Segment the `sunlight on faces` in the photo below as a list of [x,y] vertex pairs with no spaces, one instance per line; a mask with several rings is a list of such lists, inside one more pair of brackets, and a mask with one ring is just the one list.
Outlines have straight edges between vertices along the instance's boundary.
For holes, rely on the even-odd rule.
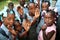
[[7,14],[9,15],[5,18],[4,19],[4,23],[7,27],[8,25],[12,26],[14,21],[15,15],[13,14]]
[[42,2],[42,10],[47,10],[49,6],[48,7],[48,3],[44,2],[43,4]]
[[19,6],[18,6],[17,10],[20,15],[23,15],[23,8]]
[[35,4],[34,3],[30,3],[28,8],[30,13],[34,14],[35,12]]

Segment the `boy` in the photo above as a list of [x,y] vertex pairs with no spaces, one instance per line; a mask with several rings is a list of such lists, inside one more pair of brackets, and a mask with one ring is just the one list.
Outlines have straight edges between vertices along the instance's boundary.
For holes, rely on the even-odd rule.
[[[20,20],[20,16],[18,16],[19,15],[19,12],[17,10],[18,7],[21,7],[23,9],[23,12],[24,14],[27,14],[28,12],[27,4],[25,3],[25,0],[18,0],[19,1],[19,4],[18,5],[16,5],[16,8],[14,9],[16,13],[16,19],[18,19],[20,23],[22,21]],[[20,8],[19,8],[20,9]],[[20,10],[19,11],[20,11]],[[16,11],[17,11],[17,12]]]
[[16,33],[13,28],[12,28],[15,16],[15,14],[7,13],[7,16],[3,16],[3,22],[0,29],[0,40],[13,40],[14,39],[13,36],[16,36]]
[[29,6],[28,4],[29,7],[28,6],[29,11],[29,13],[27,15],[28,18],[27,18],[31,23],[28,36],[29,38],[27,39],[32,40],[37,40],[36,28],[38,23],[38,21],[37,21],[40,15],[40,13],[38,9],[38,7],[37,9],[34,3],[29,3]]
[[22,8],[19,6],[18,5],[17,11],[19,15],[20,19],[20,22],[21,26],[24,18],[25,18],[25,14],[24,13],[23,8]]

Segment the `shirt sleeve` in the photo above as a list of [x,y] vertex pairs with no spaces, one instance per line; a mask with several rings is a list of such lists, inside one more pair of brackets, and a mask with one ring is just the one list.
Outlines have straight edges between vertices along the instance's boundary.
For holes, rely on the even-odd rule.
[[7,38],[0,33],[0,40],[8,40],[8,38]]

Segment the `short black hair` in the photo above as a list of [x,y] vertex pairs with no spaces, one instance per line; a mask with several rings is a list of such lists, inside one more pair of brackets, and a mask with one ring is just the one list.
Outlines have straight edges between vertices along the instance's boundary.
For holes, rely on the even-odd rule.
[[[44,1],[41,3],[48,3],[49,7],[50,6],[50,2],[48,1]],[[42,7],[42,4],[41,5]]]
[[48,10],[47,13],[51,13],[52,16],[55,17],[55,12],[52,10]]
[[30,4],[34,4],[36,6],[34,2],[30,2],[29,4],[28,2],[28,10],[29,8]]
[[21,26],[19,27],[22,27],[20,23],[19,24],[19,20],[15,20],[13,25],[15,30],[16,30],[16,24],[17,26],[16,22],[17,23]]
[[14,6],[14,3],[10,2],[9,4],[8,2],[8,8],[10,6]]
[[15,26],[16,22],[20,24],[19,21],[20,20],[15,20],[14,23]]

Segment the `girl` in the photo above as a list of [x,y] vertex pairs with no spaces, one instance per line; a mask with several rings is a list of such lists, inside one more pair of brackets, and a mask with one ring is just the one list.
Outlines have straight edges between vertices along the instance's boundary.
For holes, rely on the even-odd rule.
[[[50,4],[48,1],[43,1],[41,5],[42,6],[41,17],[40,21],[37,27],[37,32],[38,34],[41,28],[44,23],[44,15],[49,8]],[[40,9],[41,9],[41,8],[40,7]]]
[[38,40],[55,40],[56,34],[56,27],[54,23],[55,18],[54,20],[55,16],[55,12],[50,10],[51,11],[47,11],[49,12],[45,13],[44,17],[44,21],[45,23],[42,27],[40,32],[39,33]]

